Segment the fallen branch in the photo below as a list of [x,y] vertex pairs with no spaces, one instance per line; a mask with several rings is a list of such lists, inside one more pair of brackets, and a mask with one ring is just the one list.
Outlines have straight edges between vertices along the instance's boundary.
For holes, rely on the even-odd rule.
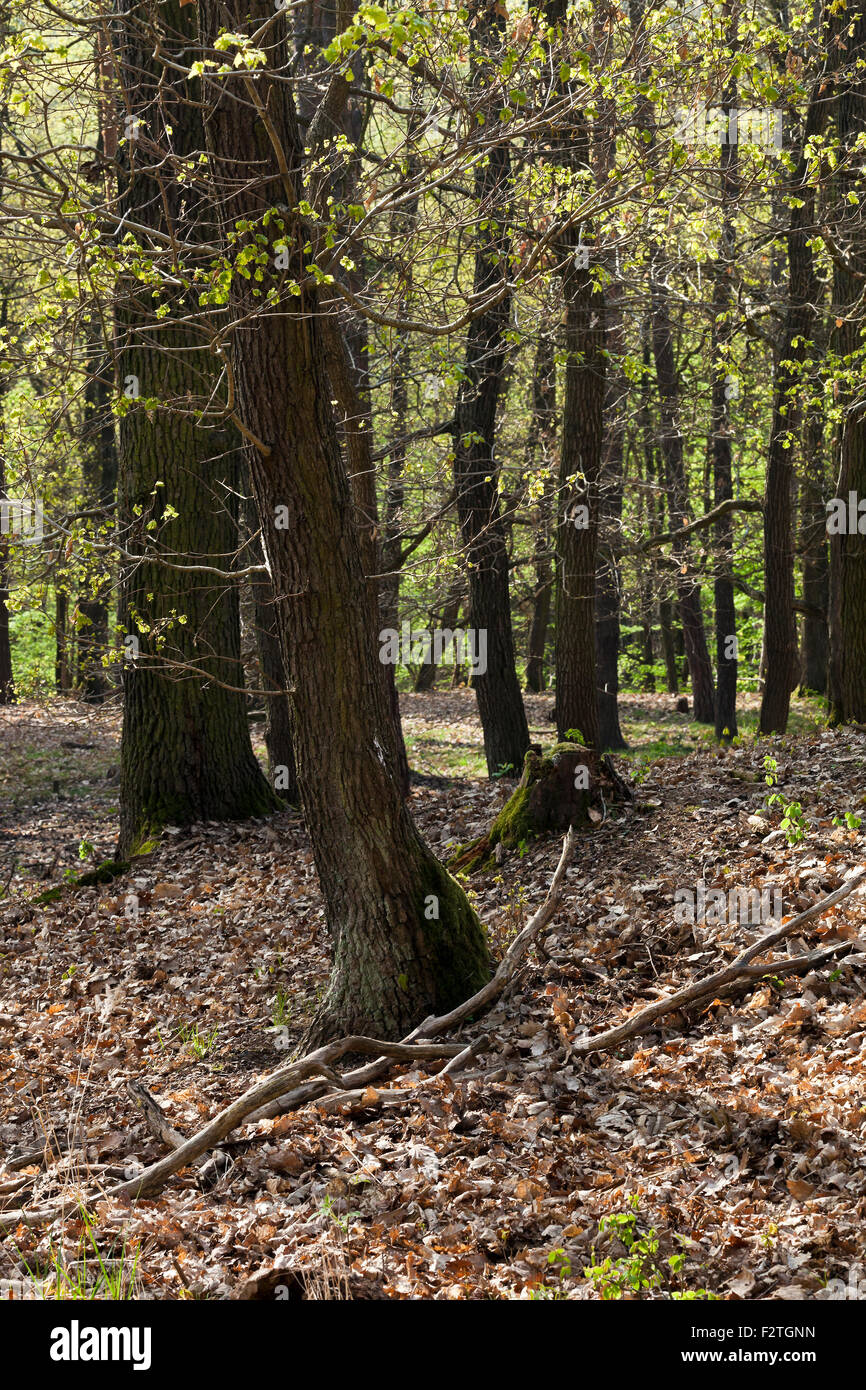
[[729,965],[709,976],[688,986],[640,1011],[636,1016],[597,1035],[577,1039],[570,1049],[573,1056],[585,1056],[598,1051],[607,1051],[650,1030],[660,1017],[698,1002],[741,978],[748,978],[756,973],[770,974],[785,962],[770,962],[757,968],[749,968],[753,959],[793,933],[806,922],[821,914],[853,892],[866,878],[866,867],[849,877],[841,887],[800,914],[770,931],[746,949]]

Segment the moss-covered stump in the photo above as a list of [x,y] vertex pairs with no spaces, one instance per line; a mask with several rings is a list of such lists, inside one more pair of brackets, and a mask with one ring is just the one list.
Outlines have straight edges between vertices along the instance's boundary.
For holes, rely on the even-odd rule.
[[598,781],[598,756],[578,743],[558,743],[547,755],[535,746],[526,753],[521,779],[514,793],[500,812],[487,835],[462,848],[451,861],[450,869],[470,871],[489,861],[498,845],[510,850],[544,834],[563,833],[572,825],[588,823],[591,796]]

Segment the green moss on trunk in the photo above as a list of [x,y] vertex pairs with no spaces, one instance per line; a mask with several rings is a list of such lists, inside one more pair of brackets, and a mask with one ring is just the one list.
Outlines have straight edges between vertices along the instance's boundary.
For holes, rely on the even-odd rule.
[[537,748],[530,749],[526,756],[521,780],[510,799],[502,809],[487,834],[459,850],[451,862],[451,868],[470,871],[484,864],[489,864],[494,850],[499,843],[506,849],[517,848],[542,834],[563,833],[573,824],[579,825],[587,822],[591,789],[598,776],[598,758],[591,750],[576,743],[560,742],[546,756]]

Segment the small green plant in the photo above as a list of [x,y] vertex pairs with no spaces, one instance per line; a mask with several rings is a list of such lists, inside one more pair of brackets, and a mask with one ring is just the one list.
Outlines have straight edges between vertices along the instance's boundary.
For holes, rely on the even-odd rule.
[[201,1060],[211,1052],[217,1043],[219,1029],[215,1026],[210,1032],[202,1032],[196,1023],[193,1027],[182,1023],[177,1030],[177,1035],[197,1060]]
[[344,1234],[347,1233],[350,1222],[362,1214],[358,1211],[348,1211],[342,1215],[335,1211],[333,1200],[330,1195],[326,1195],[323,1199],[320,1206],[320,1213],[331,1218]]
[[[657,1260],[659,1240],[654,1226],[643,1232],[638,1229],[639,1197],[634,1193],[628,1200],[628,1210],[615,1213],[603,1218],[598,1225],[600,1233],[613,1235],[625,1248],[625,1255],[614,1259],[609,1256],[599,1262],[593,1245],[593,1263],[584,1269],[584,1274],[604,1301],[617,1300],[626,1297],[640,1297],[652,1290],[664,1291],[665,1272]],[[672,1300],[715,1300],[717,1296],[704,1289],[692,1290],[671,1290],[669,1295]],[[664,1261],[674,1276],[681,1275],[686,1256],[681,1250]]]
[[49,1237],[47,1266],[43,1274],[35,1270],[21,1257],[29,1278],[43,1289],[42,1297],[47,1300],[96,1300],[117,1301],[133,1299],[140,1251],[138,1244],[129,1252],[125,1238],[117,1254],[115,1241],[104,1255],[100,1250],[89,1214],[83,1206],[78,1206],[84,1228],[81,1234],[76,1258],[71,1260]]
[[278,986],[275,997],[272,1014],[272,1023],[274,1027],[288,1027],[291,1021],[292,1009],[288,993],[282,986]]
[[[786,835],[789,845],[797,844],[805,838],[807,827],[801,803],[796,801],[787,802],[779,792],[772,792],[767,799],[767,809],[779,808],[782,813],[780,827]],[[776,785],[777,761],[769,755],[764,758],[765,780],[768,786],[772,788]]]
[[95,845],[84,837],[79,844],[78,849],[78,856],[80,860],[85,861],[94,856],[95,852]]
[[862,824],[862,818],[851,811],[844,813],[844,817],[836,816],[833,817],[833,825],[839,828],[846,828],[851,831],[858,831]]
[[563,1248],[557,1248],[548,1252],[547,1263],[551,1267],[547,1277],[552,1277],[559,1282],[552,1283],[542,1283],[533,1288],[529,1295],[530,1300],[565,1300],[568,1296],[563,1282],[571,1277],[572,1271],[571,1262]]

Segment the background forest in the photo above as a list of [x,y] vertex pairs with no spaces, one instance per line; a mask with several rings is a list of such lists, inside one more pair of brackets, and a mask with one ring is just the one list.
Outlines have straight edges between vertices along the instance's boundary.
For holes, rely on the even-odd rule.
[[[443,1297],[686,1298],[847,1296],[863,1204],[856,1066],[864,1031],[860,813],[866,800],[866,15],[856,1],[545,0],[354,4],[338,0],[0,0],[0,726],[3,736],[0,914],[9,1100],[1,1119],[0,1229],[17,1234],[6,1279],[66,1297]],[[82,1250],[93,1248],[104,1273],[76,1285]],[[813,1070],[805,1039],[827,1048]]]

